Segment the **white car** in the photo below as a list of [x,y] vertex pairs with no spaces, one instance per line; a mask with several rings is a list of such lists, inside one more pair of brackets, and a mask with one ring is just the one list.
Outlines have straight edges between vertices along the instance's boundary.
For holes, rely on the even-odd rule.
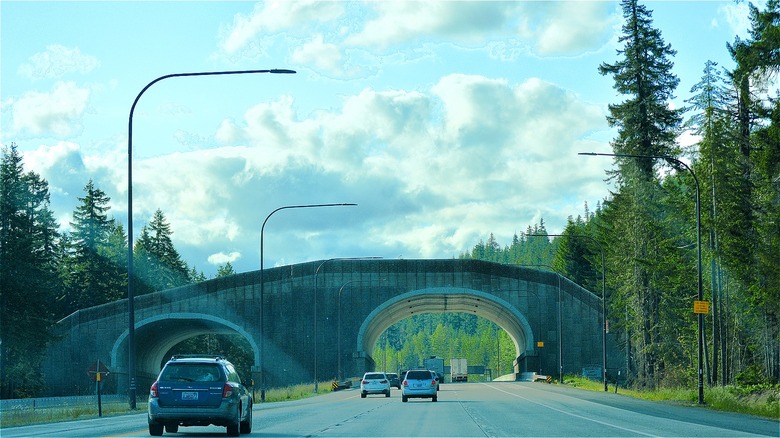
[[411,370],[407,372],[402,385],[402,402],[407,402],[409,398],[431,398],[432,402],[437,402],[437,395],[438,383],[434,377],[435,373],[428,370]]
[[364,374],[363,378],[362,378],[360,387],[361,391],[361,398],[365,398],[369,394],[383,394],[387,397],[390,397],[390,393],[391,389],[389,381],[385,373],[383,372],[369,372]]

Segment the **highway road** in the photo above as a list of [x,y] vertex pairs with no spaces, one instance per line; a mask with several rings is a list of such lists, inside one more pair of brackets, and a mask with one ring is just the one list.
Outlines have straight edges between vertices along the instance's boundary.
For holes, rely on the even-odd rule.
[[[481,383],[442,384],[437,403],[426,399],[413,399],[406,403],[401,402],[400,391],[394,389],[391,397],[371,396],[361,399],[357,390],[346,390],[297,401],[256,405],[254,412],[254,429],[249,436],[258,437],[283,436],[356,436],[365,437],[400,436],[418,437],[547,436],[605,437],[656,436],[665,437],[692,436],[703,437],[780,436],[780,422],[744,415],[716,412],[700,407],[680,406],[638,400],[612,393],[585,391],[541,383],[497,382]],[[146,413],[0,429],[1,437],[148,437]],[[198,437],[225,436],[225,428],[211,427],[182,427],[177,434],[164,433],[164,436]]]

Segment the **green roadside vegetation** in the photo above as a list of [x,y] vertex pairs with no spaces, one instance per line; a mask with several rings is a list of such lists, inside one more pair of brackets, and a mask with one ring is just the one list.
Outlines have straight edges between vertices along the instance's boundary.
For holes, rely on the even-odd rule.
[[[97,405],[81,405],[73,407],[53,408],[30,410],[9,410],[0,412],[0,428],[18,426],[67,421],[90,418],[95,418],[99,415]],[[266,391],[266,403],[289,401],[303,399],[331,392],[331,381],[319,383],[317,394],[313,383],[296,385],[280,388],[273,388]],[[130,410],[127,403],[102,403],[102,416],[110,416],[141,413],[146,411],[146,403],[139,401],[136,410]],[[255,403],[260,403],[260,394],[258,389],[255,393]]]
[[[331,381],[327,382],[323,382],[318,385],[318,391],[316,394],[315,391],[314,384],[304,384],[289,386],[289,387],[269,389],[266,393],[265,403],[289,401],[303,399],[332,392],[331,387]],[[259,393],[255,395],[255,402],[259,404]]]
[[[704,394],[705,407],[714,410],[760,416],[780,420],[780,384],[756,384],[744,386],[723,386],[705,387]],[[660,388],[653,390],[640,390],[621,387],[617,387],[617,394],[653,401],[659,401],[693,406],[698,404],[698,392],[696,388]],[[603,383],[578,376],[568,375],[564,377],[564,385],[590,391],[604,391]],[[614,385],[610,383],[609,390],[615,392]]]
[[[50,408],[30,410],[29,409],[4,411],[0,412],[0,428],[67,421],[81,419],[94,418],[98,417],[98,409],[96,405],[79,405],[79,406],[55,408]],[[142,412],[139,410],[131,411],[126,403],[104,403],[102,406],[102,413],[103,417]]]

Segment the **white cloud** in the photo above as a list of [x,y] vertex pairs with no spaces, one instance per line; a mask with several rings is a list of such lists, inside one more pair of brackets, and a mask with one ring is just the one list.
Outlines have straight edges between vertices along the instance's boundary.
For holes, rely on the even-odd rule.
[[600,48],[610,40],[620,16],[614,3],[597,1],[591,2],[572,1],[540,2],[452,2],[443,1],[423,2],[393,1],[373,3],[377,16],[367,21],[361,31],[346,38],[345,43],[356,46],[383,49],[425,37],[439,38],[469,44],[486,45],[496,56],[514,58],[510,53],[529,47],[539,56],[577,55]]
[[57,82],[50,92],[42,92],[32,91],[23,95],[12,103],[13,129],[18,132],[26,132],[37,135],[53,135],[59,137],[69,137],[79,134],[83,128],[80,120],[85,111],[90,95],[90,89],[78,87],[74,82]]
[[[139,227],[160,207],[174,230],[174,241],[189,253],[187,260],[193,264],[222,264],[235,255],[257,254],[260,224],[267,213],[281,205],[332,202],[357,202],[355,211],[284,214],[283,227],[277,222],[266,245],[285,245],[285,257],[293,261],[327,258],[334,253],[368,252],[376,256],[375,245],[406,257],[449,257],[460,253],[491,232],[507,243],[513,233],[541,220],[560,222],[603,191],[603,170],[609,163],[578,157],[577,151],[608,150],[608,145],[587,139],[593,131],[606,130],[603,108],[582,102],[574,94],[551,83],[534,78],[518,84],[484,76],[456,74],[444,76],[427,91],[366,89],[344,99],[340,108],[312,113],[300,120],[292,96],[250,107],[241,120],[225,120],[215,133],[223,146],[135,160],[134,170],[134,219]],[[59,182],[69,167],[82,178],[85,173],[96,176],[98,186],[109,192],[117,214],[124,203],[126,169],[109,160],[83,158],[77,145],[64,143],[41,149],[29,158]],[[67,191],[81,190],[87,181],[71,181]],[[321,240],[343,248],[319,247]],[[560,197],[573,189],[575,200]],[[214,248],[230,248],[230,252],[215,253]],[[114,161],[121,161],[119,146]],[[244,256],[239,263],[253,263]]]
[[20,75],[34,80],[39,79],[45,79],[58,78],[71,73],[78,73],[85,74],[97,68],[100,64],[97,58],[88,55],[82,54],[79,48],[72,48],[56,44],[47,46],[46,50],[32,55],[27,62],[20,65],[18,71]]
[[231,264],[235,262],[241,258],[241,253],[235,251],[228,254],[221,252],[210,255],[207,259],[208,263],[217,266],[222,266],[229,262]]
[[224,29],[220,46],[223,51],[229,54],[235,53],[256,42],[258,35],[273,34],[282,31],[301,32],[310,22],[325,22],[336,19],[343,13],[343,5],[339,2],[306,0],[302,1],[291,1],[272,0],[258,3],[250,14],[238,14],[234,17],[233,24]]
[[[748,33],[751,28],[749,17],[749,8],[747,3],[729,3],[721,6],[718,10],[719,16],[720,14],[733,34],[745,38],[749,35]],[[715,26],[717,27],[719,23],[715,21]]]
[[[532,38],[536,41],[535,45],[537,53],[543,56],[568,55],[576,55],[589,51],[596,50],[608,42],[613,33],[616,23],[620,23],[622,19],[614,3],[597,1],[570,1],[566,2],[544,2],[551,8],[542,16],[533,17],[533,21],[540,23],[533,33]],[[535,9],[539,8],[538,1],[531,3]],[[532,8],[525,8],[529,13]]]
[[342,56],[339,47],[334,44],[325,43],[321,34],[315,36],[310,42],[306,43],[292,53],[291,60],[294,64],[305,65],[310,65],[320,70],[333,73],[338,75],[342,73]]
[[498,2],[388,1],[371,3],[376,13],[376,18],[367,21],[361,31],[347,38],[346,43],[357,46],[384,48],[416,39],[422,36],[448,36],[462,41],[479,40],[503,28],[519,4],[512,2]]

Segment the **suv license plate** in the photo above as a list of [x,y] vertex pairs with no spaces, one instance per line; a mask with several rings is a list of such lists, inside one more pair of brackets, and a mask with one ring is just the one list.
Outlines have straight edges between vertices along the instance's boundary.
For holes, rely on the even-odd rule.
[[198,400],[198,393],[196,392],[182,392],[182,400]]

